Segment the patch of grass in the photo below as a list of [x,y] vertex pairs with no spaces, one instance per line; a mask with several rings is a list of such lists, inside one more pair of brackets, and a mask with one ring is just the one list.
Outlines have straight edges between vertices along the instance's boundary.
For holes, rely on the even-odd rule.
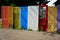
[[2,24],[0,24],[0,28],[2,28]]
[[32,29],[28,29],[28,31],[32,31]]
[[25,29],[21,27],[20,30],[24,30]]

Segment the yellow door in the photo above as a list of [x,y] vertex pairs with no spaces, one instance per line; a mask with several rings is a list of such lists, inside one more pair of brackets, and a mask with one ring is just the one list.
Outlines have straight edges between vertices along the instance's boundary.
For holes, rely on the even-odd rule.
[[9,6],[9,15],[8,13],[9,17],[8,20],[9,18],[9,27],[12,28],[13,28],[13,7],[11,6]]
[[20,29],[20,7],[14,7],[14,28],[16,29]]
[[49,6],[48,9],[48,30],[46,31],[51,32],[56,32],[57,30],[56,26],[57,20],[57,8],[54,6]]

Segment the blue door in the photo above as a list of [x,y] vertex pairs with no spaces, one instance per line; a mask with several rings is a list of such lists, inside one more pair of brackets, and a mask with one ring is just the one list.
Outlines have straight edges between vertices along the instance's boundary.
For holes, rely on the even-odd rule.
[[28,6],[21,6],[21,28],[24,28],[22,29],[27,30],[28,18]]

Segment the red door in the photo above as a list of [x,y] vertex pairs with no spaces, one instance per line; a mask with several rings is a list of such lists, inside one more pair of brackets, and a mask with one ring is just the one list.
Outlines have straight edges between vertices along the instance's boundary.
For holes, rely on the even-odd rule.
[[7,6],[3,6],[1,7],[2,19],[2,24],[3,28],[9,28],[8,15],[9,17],[8,13],[9,15],[9,9],[8,11],[9,7]]
[[48,6],[44,4],[40,4],[42,5],[39,5],[39,30],[46,31],[47,31],[48,25]]

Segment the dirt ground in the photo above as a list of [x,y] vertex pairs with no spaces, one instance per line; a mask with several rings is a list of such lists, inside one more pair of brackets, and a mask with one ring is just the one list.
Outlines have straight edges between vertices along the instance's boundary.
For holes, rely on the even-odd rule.
[[34,31],[30,31],[18,30],[6,29],[0,29],[0,40],[60,40],[60,34],[54,33],[55,34],[44,32],[40,32]]

